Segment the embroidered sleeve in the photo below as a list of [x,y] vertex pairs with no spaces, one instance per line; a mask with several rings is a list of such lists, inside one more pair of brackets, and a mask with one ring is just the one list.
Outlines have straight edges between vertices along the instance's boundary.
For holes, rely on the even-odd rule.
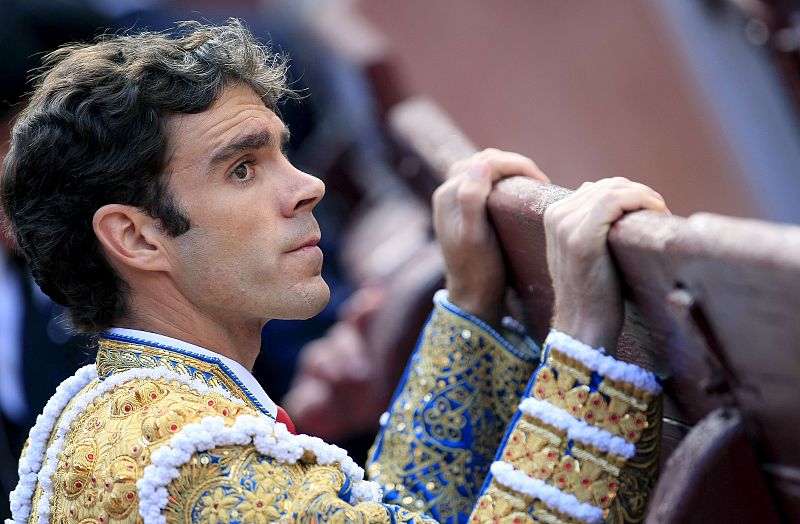
[[654,375],[634,365],[618,361],[558,331],[551,331],[546,341],[541,364],[534,375],[500,449],[471,518],[471,522],[503,521],[524,523],[539,520],[552,523],[569,522],[627,522],[643,520],[649,495],[655,485],[658,461],[661,409],[660,387]]
[[429,514],[441,522],[462,522],[471,511],[498,445],[535,366],[538,350],[532,342],[513,345],[488,325],[449,303],[444,292],[438,292],[434,300],[434,309],[425,327],[388,412],[382,418],[382,429],[370,454],[368,469],[370,477],[382,485],[386,501]]

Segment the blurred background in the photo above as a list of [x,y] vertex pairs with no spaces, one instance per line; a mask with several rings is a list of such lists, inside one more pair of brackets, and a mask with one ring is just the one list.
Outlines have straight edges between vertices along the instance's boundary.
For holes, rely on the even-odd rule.
[[[292,57],[292,79],[305,96],[282,107],[282,115],[292,130],[290,160],[327,181],[328,194],[316,213],[323,228],[324,273],[332,288],[332,304],[312,322],[270,322],[263,334],[263,350],[254,372],[270,395],[288,410],[299,430],[340,443],[361,462],[429,310],[431,293],[442,283],[441,260],[430,233],[429,194],[441,178],[441,166],[428,166],[409,144],[419,138],[427,148],[461,151],[491,146],[526,153],[559,185],[576,188],[583,181],[621,175],[651,185],[664,195],[674,213],[684,215],[700,211],[800,224],[800,0],[668,0],[583,2],[444,0],[272,0],[183,1],[155,0],[1,0],[0,5],[0,156],[4,153],[13,116],[24,104],[28,76],[43,54],[64,42],[90,39],[103,32],[169,29],[178,20],[195,19],[212,23],[239,16],[256,35]],[[72,333],[60,309],[38,290],[9,238],[0,241],[0,483],[5,499],[16,482],[16,459],[30,427],[59,382],[93,359],[91,342]],[[0,519],[9,516],[7,503],[1,504]]]

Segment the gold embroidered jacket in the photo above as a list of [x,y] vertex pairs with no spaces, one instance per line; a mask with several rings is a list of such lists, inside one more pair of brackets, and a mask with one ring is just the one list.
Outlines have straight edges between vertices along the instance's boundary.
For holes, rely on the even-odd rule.
[[485,324],[453,307],[440,295],[371,453],[369,472],[383,487],[384,497],[376,484],[362,480],[363,473],[342,450],[311,437],[290,435],[283,425],[274,422],[242,384],[217,361],[155,343],[108,336],[101,337],[96,365],[86,367],[62,384],[33,429],[20,463],[20,482],[11,499],[13,522],[46,522],[91,524],[177,522],[243,523],[282,522],[435,522],[527,522],[535,519],[550,522],[638,519],[643,513],[656,454],[658,390],[634,373],[613,372],[613,379],[600,375],[610,364],[551,343],[545,347],[544,363],[529,382],[537,358],[532,345],[512,345]]

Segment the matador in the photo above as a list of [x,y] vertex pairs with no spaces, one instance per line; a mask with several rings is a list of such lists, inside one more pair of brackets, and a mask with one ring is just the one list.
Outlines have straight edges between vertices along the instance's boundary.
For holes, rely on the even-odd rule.
[[557,299],[552,331],[540,345],[531,341],[514,321],[503,317],[504,271],[497,240],[486,217],[485,202],[494,181],[513,174],[549,182],[530,158],[490,149],[452,166],[449,179],[434,195],[434,224],[447,267],[447,288],[436,294],[433,310],[382,423],[365,472],[341,449],[312,436],[296,434],[288,415],[270,399],[249,371],[260,349],[260,330],[270,319],[305,319],[318,313],[330,296],[321,274],[320,230],[311,211],[325,193],[322,181],[295,168],[282,152],[289,132],[278,115],[279,100],[292,94],[286,83],[286,61],[255,40],[239,21],[219,26],[183,24],[176,34],[152,33],[106,36],[90,44],[72,44],[47,55],[29,103],[16,120],[0,183],[3,207],[40,288],[68,311],[73,328],[97,339],[97,359],[60,385],[32,429],[19,464],[19,482],[11,498],[12,523],[79,523],[452,522],[633,522],[642,520],[657,468],[661,388],[653,373],[612,357],[621,324],[622,299],[605,242],[608,227],[624,213],[645,208],[666,211],[663,200],[650,189],[619,178],[589,184],[546,211],[548,259]]

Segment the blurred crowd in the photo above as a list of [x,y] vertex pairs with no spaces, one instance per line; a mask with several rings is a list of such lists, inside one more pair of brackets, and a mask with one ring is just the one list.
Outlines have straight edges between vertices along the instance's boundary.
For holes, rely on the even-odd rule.
[[[299,432],[313,434],[344,446],[361,463],[377,430],[380,413],[384,410],[430,307],[430,299],[442,280],[440,253],[431,239],[427,191],[408,184],[406,177],[397,175],[395,147],[384,131],[382,119],[384,107],[360,61],[330,42],[314,2],[226,2],[223,11],[213,3],[146,0],[14,0],[0,3],[0,157],[4,154],[15,113],[24,105],[30,75],[47,52],[66,42],[91,40],[103,32],[174,29],[176,20],[222,21],[231,16],[243,19],[254,34],[290,56],[293,86],[304,96],[286,102],[280,112],[292,132],[288,155],[296,166],[325,180],[328,194],[314,212],[322,228],[323,273],[332,290],[332,301],[320,315],[309,321],[271,321],[263,331],[261,353],[253,372],[270,396],[289,412]],[[16,482],[16,461],[31,426],[58,384],[81,366],[94,361],[92,342],[70,330],[61,307],[39,291],[0,218],[0,368],[0,483],[5,501]],[[0,519],[6,518],[7,506],[0,505]]]

